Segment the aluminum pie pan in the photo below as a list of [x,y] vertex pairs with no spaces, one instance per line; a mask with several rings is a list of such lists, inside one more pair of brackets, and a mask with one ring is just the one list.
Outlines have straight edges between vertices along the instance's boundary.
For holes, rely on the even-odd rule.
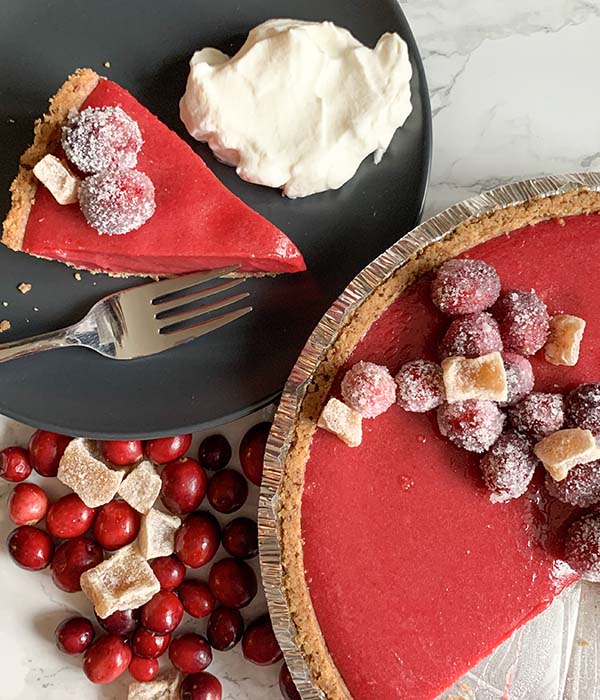
[[[297,688],[303,700],[324,700],[324,693],[313,685],[310,670],[295,642],[294,626],[283,590],[283,574],[279,534],[278,495],[288,452],[307,389],[327,351],[335,341],[355,310],[384,282],[408,261],[428,246],[449,236],[459,225],[495,211],[523,204],[531,200],[545,198],[585,189],[600,192],[600,172],[587,172],[543,177],[524,180],[501,186],[453,205],[420,224],[385,251],[356,276],[324,315],[307,341],[285,385],[266,447],[258,513],[260,561],[263,584],[274,630]],[[581,601],[592,614],[599,609],[600,595],[594,586],[586,586],[581,595],[579,586],[569,588],[558,615],[570,615],[570,624],[565,626],[564,636],[574,641],[573,620],[577,621]],[[587,682],[571,684],[571,689],[563,691],[568,669],[561,669],[562,686],[558,695],[539,697],[524,695],[529,700],[558,700],[563,697],[572,700],[592,700],[600,682],[600,671],[591,670],[594,678],[588,677]],[[451,698],[480,699],[469,691],[462,695],[465,685],[459,682],[456,688],[460,694]],[[586,665],[581,659],[574,659],[575,667],[580,668]],[[593,641],[595,649],[600,649],[600,633]],[[490,694],[486,698],[500,698],[500,695]],[[531,622],[520,629],[526,631]]]

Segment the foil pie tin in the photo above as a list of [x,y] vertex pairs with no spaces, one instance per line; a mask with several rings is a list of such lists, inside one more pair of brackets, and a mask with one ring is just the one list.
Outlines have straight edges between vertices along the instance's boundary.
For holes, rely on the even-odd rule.
[[[259,503],[259,535],[262,578],[273,625],[290,671],[303,700],[323,700],[323,693],[313,686],[310,672],[294,641],[294,628],[282,589],[282,569],[278,531],[278,493],[286,457],[307,388],[325,353],[335,340],[352,313],[383,282],[422,248],[449,235],[462,223],[495,210],[518,205],[535,198],[543,198],[584,188],[600,191],[600,171],[529,179],[502,186],[454,205],[422,223],[384,252],[355,277],[322,318],[305,345],[285,385],[266,449],[263,480]],[[598,700],[600,696],[600,585],[578,583],[563,591],[548,609],[520,628],[491,654],[440,696],[441,700]]]

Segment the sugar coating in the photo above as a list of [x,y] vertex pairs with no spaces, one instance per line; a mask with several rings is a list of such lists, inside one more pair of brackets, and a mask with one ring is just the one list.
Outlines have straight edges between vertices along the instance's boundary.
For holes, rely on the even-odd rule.
[[454,357],[447,358],[442,361],[442,368],[446,399],[450,403],[472,399],[476,399],[496,401],[505,401],[507,397],[506,377],[503,359],[499,352],[493,352],[476,358]]
[[441,433],[457,446],[468,451],[483,453],[495,442],[502,432],[506,418],[495,403],[490,401],[470,399],[453,403],[444,403],[438,408],[437,415],[438,426]]
[[133,682],[129,684],[128,691],[127,700],[179,700],[179,690],[182,680],[182,675],[178,672],[173,670],[166,673],[161,677],[149,682]]
[[532,446],[529,440],[515,432],[510,431],[501,435],[481,459],[480,466],[485,484],[491,492],[490,500],[494,503],[505,502],[519,497],[525,493],[533,477],[536,468],[539,463],[532,450]]
[[438,270],[431,286],[431,293],[433,302],[442,312],[451,316],[478,313],[493,305],[500,293],[500,280],[496,271],[493,267],[480,260],[462,259],[452,259],[443,263]]
[[570,315],[554,315],[549,322],[549,333],[544,350],[545,360],[552,364],[562,366],[573,366],[577,364],[579,357],[580,348],[585,328],[586,322],[582,319],[578,317]]
[[350,447],[355,447],[361,444],[362,440],[362,415],[337,399],[332,397],[328,401],[324,408],[317,422],[318,427],[322,428],[336,435]]
[[557,482],[547,472],[545,479],[546,488],[549,494],[561,501],[579,507],[588,507],[600,503],[600,461],[596,460],[588,463],[574,466],[562,481]]
[[540,460],[549,474],[557,481],[562,481],[573,467],[579,464],[584,464],[600,458],[600,450],[596,445],[595,439],[591,431],[578,428],[569,428],[557,431],[539,441],[534,447],[534,453]]
[[590,383],[579,386],[568,394],[566,401],[566,411],[568,423],[570,426],[591,430],[595,435],[600,436],[600,383]]
[[568,531],[565,544],[565,558],[569,565],[585,580],[592,582],[600,582],[600,513],[596,512],[584,516],[572,524]]
[[498,325],[494,318],[487,312],[472,314],[455,319],[450,325],[441,342],[439,351],[441,359],[453,356],[460,356],[472,358],[502,350],[503,346]]
[[99,617],[104,618],[119,610],[136,609],[150,600],[161,588],[158,580],[151,568],[134,543],[118,550],[113,556],[82,574],[80,579],[82,590],[91,601]]
[[175,516],[169,515],[155,509],[151,508],[148,513],[143,516],[138,537],[138,545],[140,553],[147,559],[164,556],[168,556],[174,552],[175,544],[175,536],[176,530],[181,526],[181,519]]
[[524,355],[533,355],[545,345],[549,330],[549,317],[546,306],[534,291],[528,292],[520,290],[512,290],[503,295],[495,305],[492,311],[499,325],[502,341],[506,349]]
[[62,147],[69,161],[84,173],[97,173],[105,170],[119,168],[136,168],[137,156],[144,142],[138,125],[121,107],[89,107],[79,112],[73,108],[69,113],[67,123],[62,128]]
[[528,435],[533,439],[538,440],[562,428],[565,419],[564,400],[562,394],[539,392],[533,392],[513,406],[509,407],[508,412],[511,424],[517,430]]
[[89,508],[95,508],[105,504],[112,500],[116,494],[123,479],[124,471],[111,468],[99,459],[93,442],[83,438],[75,438],[69,442],[60,460],[57,477],[61,482],[73,490]]
[[118,493],[127,503],[140,513],[145,514],[151,509],[159,495],[161,489],[162,483],[161,479],[151,462],[147,461],[143,461],[127,475],[119,486]]
[[503,358],[505,369],[507,388],[507,397],[506,401],[500,403],[501,406],[508,406],[513,405],[518,402],[530,393],[533,389],[535,380],[532,365],[528,359],[515,353],[505,352]]
[[145,174],[136,170],[117,170],[103,172],[86,177],[80,185],[78,195],[81,210],[88,224],[99,232],[112,235],[123,234],[139,228],[155,213],[155,192],[151,179]]
[[80,179],[71,172],[66,163],[55,156],[51,154],[47,154],[33,167],[33,173],[38,180],[45,186],[59,204],[64,205],[75,203],[78,201],[78,190],[80,183]]
[[370,362],[360,361],[345,373],[341,383],[341,394],[346,404],[361,414],[365,418],[373,418],[387,411],[396,399],[396,385],[389,371],[386,367]]
[[398,388],[397,401],[402,409],[412,412],[426,412],[437,408],[445,400],[445,394],[441,367],[435,363],[423,360],[416,360],[404,364],[396,375],[395,380]]

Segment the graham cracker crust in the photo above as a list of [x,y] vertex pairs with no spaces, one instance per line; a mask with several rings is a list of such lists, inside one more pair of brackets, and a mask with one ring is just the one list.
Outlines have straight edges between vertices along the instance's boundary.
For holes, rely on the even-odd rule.
[[351,696],[330,655],[311,602],[310,592],[305,579],[302,544],[301,511],[305,470],[317,421],[334,379],[358,342],[372,324],[409,285],[422,275],[438,267],[442,262],[494,237],[549,219],[600,212],[600,193],[582,188],[568,193],[530,200],[522,204],[501,208],[461,224],[448,236],[427,246],[402,266],[387,280],[370,294],[349,319],[323,357],[305,394],[285,463],[279,494],[278,526],[281,550],[283,591],[293,624],[295,642],[310,670],[315,688],[321,691],[326,700],[351,700]]

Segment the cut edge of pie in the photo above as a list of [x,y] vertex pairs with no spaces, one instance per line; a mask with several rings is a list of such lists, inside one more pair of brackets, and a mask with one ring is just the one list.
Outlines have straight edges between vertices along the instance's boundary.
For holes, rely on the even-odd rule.
[[352,314],[322,358],[305,392],[283,467],[283,476],[279,487],[277,521],[282,563],[282,587],[294,630],[294,641],[310,671],[313,683],[324,695],[326,700],[350,700],[351,696],[329,652],[315,613],[305,575],[302,542],[302,501],[305,471],[318,418],[337,374],[344,365],[357,344],[376,319],[420,276],[438,267],[441,263],[493,238],[545,220],[600,212],[600,192],[581,187],[574,191],[529,200],[521,204],[500,208],[462,223],[441,240],[430,243],[395,271],[390,278],[373,290]]

